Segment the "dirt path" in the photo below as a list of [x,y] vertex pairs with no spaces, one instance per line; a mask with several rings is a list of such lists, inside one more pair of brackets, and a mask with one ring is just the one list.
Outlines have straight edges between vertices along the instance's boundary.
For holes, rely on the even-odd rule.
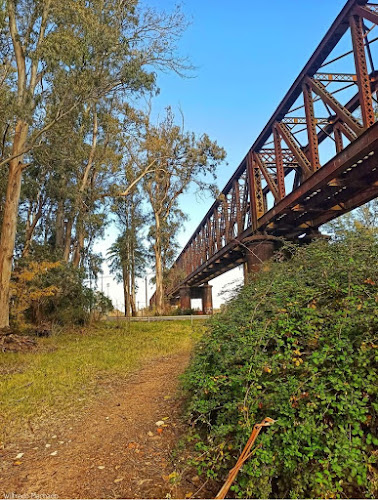
[[[106,397],[97,400],[79,420],[57,428],[52,425],[48,435],[36,437],[28,446],[15,445],[3,451],[2,464],[0,468],[0,492],[2,496],[16,495],[63,498],[147,498],[184,497],[188,486],[174,487],[167,477],[175,470],[171,460],[171,452],[178,440],[183,424],[180,418],[181,402],[177,394],[178,378],[188,363],[189,353],[158,359],[142,369],[117,387],[109,387]],[[156,422],[164,419],[165,426],[156,427]],[[23,453],[22,457],[16,458],[19,453]]]

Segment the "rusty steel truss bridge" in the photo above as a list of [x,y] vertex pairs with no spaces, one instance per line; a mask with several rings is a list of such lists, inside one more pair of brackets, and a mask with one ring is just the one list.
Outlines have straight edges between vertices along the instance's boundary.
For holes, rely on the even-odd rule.
[[170,271],[173,284],[167,293],[171,300],[180,301],[182,308],[190,308],[190,299],[202,297],[204,313],[212,313],[211,288],[208,281],[243,263],[249,272],[257,270],[263,261],[271,257],[282,237],[294,241],[303,241],[313,238],[321,225],[377,197],[378,193],[378,135],[377,108],[378,73],[373,62],[378,59],[378,48],[374,44],[378,39],[378,5],[364,0],[349,0],[346,4],[262,131],[187,243]]

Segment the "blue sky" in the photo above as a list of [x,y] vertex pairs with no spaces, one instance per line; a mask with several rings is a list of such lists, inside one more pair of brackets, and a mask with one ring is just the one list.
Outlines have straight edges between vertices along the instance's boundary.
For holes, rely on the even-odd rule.
[[[192,23],[187,30],[180,44],[180,52],[189,58],[197,68],[193,78],[182,79],[172,74],[159,75],[160,95],[155,99],[154,106],[155,112],[160,112],[166,105],[180,106],[184,114],[186,128],[200,134],[204,131],[226,149],[228,165],[220,167],[218,173],[218,187],[222,189],[311,55],[344,4],[345,0],[285,0],[273,0],[269,2],[238,0],[231,2],[224,0],[189,0],[181,5],[183,10]],[[192,233],[212,203],[211,198],[196,206],[190,195],[182,199],[183,208],[191,201],[190,220],[180,240],[183,245],[187,241],[189,227]],[[146,0],[145,4],[170,11],[176,3],[172,0]]]
[[[188,0],[180,5],[191,23],[179,44],[181,54],[188,57],[196,68],[191,78],[183,79],[174,74],[159,74],[158,81],[160,95],[154,99],[153,105],[155,114],[162,113],[166,106],[180,107],[184,113],[186,129],[200,134],[205,132],[227,150],[227,164],[222,165],[218,172],[218,187],[222,189],[264,126],[344,5],[347,0],[272,0],[268,1],[244,0]],[[178,239],[181,244],[185,244],[213,202],[210,198],[198,202],[190,193],[182,197],[181,205],[190,217]],[[177,3],[173,0],[143,0],[143,4],[161,10],[171,11]],[[235,272],[230,276],[213,280],[217,293],[231,280],[241,278],[241,272]],[[122,302],[121,293],[112,282],[111,287],[114,301]],[[144,290],[141,286],[140,303],[144,302]],[[101,248],[108,247],[112,240],[101,243]]]

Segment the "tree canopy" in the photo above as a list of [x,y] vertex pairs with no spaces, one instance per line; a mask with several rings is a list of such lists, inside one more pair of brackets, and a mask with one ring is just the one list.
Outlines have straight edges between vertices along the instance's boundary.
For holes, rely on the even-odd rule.
[[3,62],[0,75],[0,93],[2,100],[0,115],[1,150],[0,172],[7,182],[0,187],[0,328],[9,325],[10,286],[13,257],[37,256],[43,248],[56,259],[71,263],[76,268],[83,265],[98,265],[99,260],[92,252],[94,238],[101,235],[108,219],[109,195],[116,192],[114,186],[123,175],[126,149],[129,142],[132,100],[137,96],[153,94],[157,89],[157,71],[174,71],[181,76],[191,69],[190,64],[178,54],[177,43],[187,23],[178,7],[169,13],[156,11],[140,5],[137,0],[118,1],[114,0],[69,1],[47,0],[10,0],[0,5],[0,53]]

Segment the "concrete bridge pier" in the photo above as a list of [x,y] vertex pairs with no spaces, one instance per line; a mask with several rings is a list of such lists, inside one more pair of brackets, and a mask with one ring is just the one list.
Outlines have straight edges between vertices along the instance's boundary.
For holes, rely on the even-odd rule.
[[202,310],[203,314],[209,315],[213,314],[212,291],[212,286],[206,283],[201,286],[182,286],[180,289],[180,308],[183,310],[191,309],[191,299],[202,299]]
[[212,286],[206,283],[201,287],[203,291],[202,300],[202,310],[205,315],[212,315],[213,313],[212,289]]
[[252,237],[245,242],[246,250],[245,254],[246,258],[244,268],[244,278],[246,282],[249,274],[259,272],[263,266],[264,263],[271,258],[281,245],[281,240],[276,237],[260,235],[257,235]]
[[191,287],[189,286],[182,286],[180,289],[180,309],[182,310],[186,310],[191,308]]

